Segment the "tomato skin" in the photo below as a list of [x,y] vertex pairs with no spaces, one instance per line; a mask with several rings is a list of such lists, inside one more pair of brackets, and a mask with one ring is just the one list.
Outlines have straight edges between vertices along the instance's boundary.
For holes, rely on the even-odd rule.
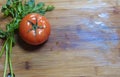
[[34,13],[33,13],[26,15],[21,21],[19,27],[19,34],[24,41],[29,44],[34,45],[38,45],[44,43],[49,37],[51,29],[50,25],[48,21],[45,17],[40,15],[41,14]]

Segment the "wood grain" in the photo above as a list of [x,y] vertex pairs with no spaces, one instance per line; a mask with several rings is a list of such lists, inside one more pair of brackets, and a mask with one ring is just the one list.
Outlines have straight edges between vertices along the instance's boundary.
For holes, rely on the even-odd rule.
[[[17,42],[13,49],[13,66],[16,76],[17,77],[120,77],[120,24],[120,0],[36,0],[36,2],[40,2],[41,1],[46,2],[46,4],[52,4],[56,7],[54,11],[47,13],[46,16],[50,22],[51,23],[52,31],[49,39],[44,45],[35,47],[32,47],[23,42],[16,34],[16,42]],[[11,19],[4,19],[1,13],[0,18],[0,27],[4,28],[5,26],[4,25],[8,23]],[[0,77],[2,77],[3,70],[4,64],[4,60],[5,54],[0,60]],[[0,1],[0,5],[5,4],[4,0]],[[0,43],[2,44],[2,40]]]

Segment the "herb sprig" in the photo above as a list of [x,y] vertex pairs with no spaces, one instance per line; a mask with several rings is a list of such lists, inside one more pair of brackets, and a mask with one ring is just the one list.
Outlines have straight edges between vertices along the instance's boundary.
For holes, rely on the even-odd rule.
[[46,7],[45,3],[41,2],[37,4],[35,4],[35,0],[33,0],[25,1],[23,4],[22,0],[7,0],[7,3],[4,5],[3,5],[1,10],[4,15],[4,16],[9,17],[13,18],[12,19],[12,21],[6,25],[6,31],[5,31],[1,29],[0,30],[0,38],[5,40],[1,50],[0,53],[0,59],[5,52],[5,54],[6,56],[4,68],[4,72],[3,77],[6,77],[7,66],[9,66],[10,73],[8,74],[12,76],[9,77],[13,77],[15,76],[13,71],[12,64],[12,48],[15,43],[15,40],[14,35],[16,30],[18,30],[20,21],[21,21],[23,17],[30,13],[38,13],[42,15],[45,15],[45,13],[53,10],[54,8],[54,6],[52,5],[47,5]]

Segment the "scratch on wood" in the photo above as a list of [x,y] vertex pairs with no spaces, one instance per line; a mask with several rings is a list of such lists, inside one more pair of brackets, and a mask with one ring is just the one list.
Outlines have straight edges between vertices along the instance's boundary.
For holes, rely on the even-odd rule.
[[113,13],[115,14],[119,14],[120,13],[120,9],[117,7],[113,7]]
[[67,34],[68,33],[65,33],[65,37],[68,41],[69,39],[69,38]]
[[120,57],[120,47],[119,50],[118,56]]
[[60,42],[56,41],[56,45],[59,45],[59,43]]
[[53,47],[52,48],[51,46],[50,51],[53,51]]
[[30,67],[30,63],[31,62],[27,61],[25,63],[25,69],[28,70],[29,70],[31,66]]
[[95,73],[97,77],[98,74],[98,67],[93,68],[95,69]]

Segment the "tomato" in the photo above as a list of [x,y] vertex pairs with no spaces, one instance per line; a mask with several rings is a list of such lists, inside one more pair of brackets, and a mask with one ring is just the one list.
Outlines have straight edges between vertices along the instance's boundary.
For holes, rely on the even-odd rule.
[[49,37],[51,29],[50,25],[48,21],[45,17],[40,15],[41,14],[34,13],[33,13],[26,15],[21,21],[19,27],[19,33],[22,39],[27,43],[33,45],[38,45],[44,43]]

